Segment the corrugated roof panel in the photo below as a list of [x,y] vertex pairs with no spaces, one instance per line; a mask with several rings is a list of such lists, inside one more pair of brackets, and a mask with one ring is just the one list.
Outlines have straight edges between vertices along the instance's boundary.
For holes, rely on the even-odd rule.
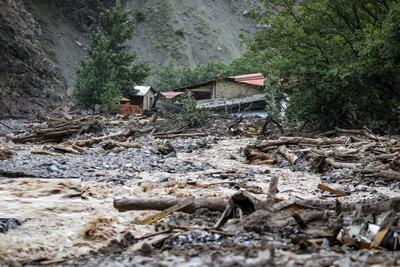
[[137,91],[136,95],[141,96],[147,95],[146,94],[151,88],[151,86],[135,86],[136,87],[134,87],[136,91],[137,89]]
[[262,73],[253,73],[255,74],[250,74],[234,76],[228,78],[235,80],[234,81],[236,82],[254,85],[260,86],[264,86],[265,78]]
[[161,95],[163,95],[165,98],[170,99],[174,98],[175,97],[183,94],[183,92],[176,92],[170,91],[168,92],[162,92]]

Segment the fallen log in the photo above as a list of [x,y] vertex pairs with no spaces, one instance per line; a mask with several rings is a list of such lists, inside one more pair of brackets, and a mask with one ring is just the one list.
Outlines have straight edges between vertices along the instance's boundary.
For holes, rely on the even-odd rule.
[[206,133],[177,133],[179,134],[175,134],[159,135],[155,135],[156,138],[167,139],[181,137],[200,137],[209,135]]
[[[173,198],[151,198],[147,199],[141,198],[134,198],[130,199],[118,199],[114,200],[113,205],[117,210],[121,212],[133,210],[164,210],[172,206],[176,205],[182,201],[181,199]],[[209,198],[205,199],[195,198],[192,204],[182,209],[181,211],[187,213],[194,213],[198,209],[202,208],[206,208],[212,211],[224,211],[228,203],[228,199],[223,200],[221,199],[215,199]]]
[[381,170],[375,173],[374,172],[374,176],[383,177],[389,179],[396,180],[400,180],[400,172],[398,172],[391,170]]
[[128,137],[134,135],[134,131],[130,129],[129,129],[115,133],[98,137],[95,137],[88,139],[83,140],[67,141],[62,144],[67,145],[69,145],[83,147],[88,147],[101,142],[105,140],[112,139],[114,139],[124,137]]
[[13,178],[36,178],[38,177],[32,174],[28,174],[23,172],[16,171],[0,170],[0,177]]
[[335,132],[340,134],[344,134],[361,135],[366,136],[372,140],[379,141],[386,141],[389,139],[382,137],[380,137],[372,133],[368,130],[366,129],[362,130],[348,129],[335,128]]
[[80,154],[81,151],[79,151],[71,147],[59,145],[55,146],[53,146],[53,150],[57,152],[63,153]]
[[47,128],[34,130],[32,133],[25,136],[19,137],[11,137],[12,141],[16,143],[39,142],[58,142],[71,136],[81,134],[79,133],[97,132],[101,127],[100,122],[96,119],[88,120],[84,118],[84,119],[75,120],[71,121],[63,122],[52,125]]
[[399,156],[400,154],[400,152],[393,152],[395,153],[388,154],[384,154],[376,156],[374,156],[375,161],[376,160],[379,160],[384,161],[391,160]]
[[356,163],[338,162],[336,161],[331,158],[326,158],[325,161],[327,164],[333,167],[338,169],[343,168],[347,168],[357,170],[359,170],[359,167],[361,167],[361,165],[360,163]]
[[273,140],[266,140],[255,146],[256,148],[261,149],[270,146],[294,145],[300,145],[298,144],[306,145],[310,145],[321,146],[325,145],[344,144],[347,140],[343,138],[331,138],[333,139],[325,138],[321,138],[313,139],[315,138],[295,137],[280,137],[279,139]]
[[258,160],[264,163],[268,163],[271,164],[275,162],[276,160],[274,156],[270,154],[259,151],[255,149],[252,149],[248,147],[247,146],[244,150],[244,154],[247,160],[251,162],[255,160]]
[[277,147],[278,152],[284,156],[290,163],[294,165],[298,159],[298,156],[293,153],[284,145]]

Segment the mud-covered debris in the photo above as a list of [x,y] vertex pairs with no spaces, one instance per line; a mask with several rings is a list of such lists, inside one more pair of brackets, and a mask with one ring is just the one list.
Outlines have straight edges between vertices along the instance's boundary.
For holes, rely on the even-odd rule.
[[243,149],[244,155],[249,163],[264,163],[273,164],[283,167],[289,167],[294,170],[308,171],[318,173],[328,173],[338,170],[343,170],[343,176],[350,177],[355,175],[366,177],[381,177],[390,180],[400,180],[400,153],[398,150],[399,140],[376,136],[365,131],[337,129],[332,133],[338,137],[330,138],[314,138],[298,136],[282,137],[275,139],[259,141],[254,144],[248,146]]
[[369,249],[380,248],[394,251],[395,250],[400,250],[400,233],[397,226],[400,218],[399,215],[393,211],[386,212],[377,217],[373,223],[366,220],[364,222],[360,222],[360,217],[351,224],[345,227],[340,231],[337,237],[338,240],[344,243],[352,245],[362,249]]
[[0,160],[6,160],[11,158],[12,156],[12,152],[10,150],[6,149],[4,149],[0,148]]
[[48,123],[48,128],[37,129],[32,132],[25,133],[24,135],[11,138],[16,143],[39,142],[58,142],[75,135],[92,132],[99,132],[103,127],[100,121],[96,118],[80,118],[73,120],[63,120],[56,123]]
[[175,149],[170,142],[166,141],[167,142],[163,142],[163,144],[159,145],[158,150],[162,155],[167,155],[171,153],[176,152]]
[[327,185],[320,183],[319,183],[317,187],[322,191],[331,193],[333,195],[337,197],[340,197],[345,196],[350,194],[349,192],[345,192],[340,190],[335,189]]

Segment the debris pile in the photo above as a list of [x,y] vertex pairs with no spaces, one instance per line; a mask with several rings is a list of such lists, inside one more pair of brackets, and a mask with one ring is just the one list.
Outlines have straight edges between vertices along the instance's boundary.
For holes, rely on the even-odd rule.
[[365,131],[337,129],[334,133],[341,136],[330,138],[282,137],[277,139],[261,141],[253,145],[248,145],[244,150],[244,154],[248,162],[262,164],[276,164],[280,166],[287,166],[288,162],[296,170],[305,170],[317,173],[325,173],[335,169],[347,171],[347,176],[352,175],[356,175],[362,177],[378,177],[396,180],[400,180],[400,141],[386,137],[376,136]]
[[[12,127],[0,139],[0,176],[16,179],[0,179],[3,204],[16,203],[16,208],[10,207],[0,221],[0,230],[5,232],[0,243],[0,259],[14,259],[25,264],[52,264],[97,266],[118,263],[122,265],[177,265],[189,260],[191,266],[256,266],[263,265],[286,266],[352,266],[348,262],[366,265],[377,259],[373,257],[380,250],[386,262],[393,254],[386,252],[399,250],[400,194],[390,181],[397,180],[400,172],[400,143],[398,138],[374,135],[366,129],[359,131],[338,129],[321,135],[276,137],[276,132],[262,137],[263,120],[242,118],[216,119],[203,128],[192,129],[185,127],[170,129],[160,126],[160,119],[155,120],[140,116],[117,116],[106,117],[74,118],[47,121],[19,127],[18,123],[7,122]],[[333,182],[326,179],[336,174],[348,179]],[[369,180],[386,181],[381,187],[371,185]],[[32,260],[30,249],[43,251]],[[67,185],[71,178],[76,178],[77,185]],[[46,189],[46,182],[59,181]],[[366,252],[365,261],[357,257]],[[393,259],[392,265],[400,264],[400,260]],[[36,205],[43,207],[39,213]],[[26,216],[32,213],[41,216]],[[34,231],[34,236],[26,239]]]
[[99,120],[95,118],[80,118],[75,120],[64,120],[57,122],[53,123],[49,122],[48,128],[43,128],[35,129],[29,134],[12,138],[13,143],[41,142],[58,142],[72,136],[84,133],[95,132],[101,131],[102,127]]

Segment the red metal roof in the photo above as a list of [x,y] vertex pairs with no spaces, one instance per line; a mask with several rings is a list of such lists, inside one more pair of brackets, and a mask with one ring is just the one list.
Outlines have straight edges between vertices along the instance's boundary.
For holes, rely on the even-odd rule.
[[232,79],[236,82],[242,83],[255,85],[260,86],[264,86],[265,77],[260,73],[253,73],[255,74],[250,74],[234,76],[228,78]]
[[183,92],[177,92],[169,91],[167,92],[161,92],[161,95],[168,99],[171,99],[175,97],[183,94]]

